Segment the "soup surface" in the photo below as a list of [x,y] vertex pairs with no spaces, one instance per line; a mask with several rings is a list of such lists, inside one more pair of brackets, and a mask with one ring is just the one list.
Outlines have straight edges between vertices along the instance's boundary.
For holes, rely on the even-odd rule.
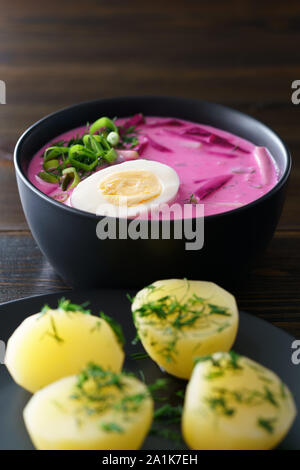
[[[153,206],[158,193],[166,185],[166,181],[158,182],[160,171],[158,166],[152,176],[147,169],[143,170],[143,161],[148,160],[166,165],[175,171],[179,178],[178,190],[171,200],[165,199],[168,204],[175,203],[182,207],[186,204],[192,204],[195,209],[198,204],[203,204],[206,216],[236,209],[259,198],[271,190],[278,181],[279,173],[274,160],[266,148],[256,146],[243,138],[209,126],[177,119],[137,115],[132,118],[117,119],[113,122],[119,130],[120,140],[115,147],[116,158],[111,162],[102,159],[93,170],[81,175],[79,184],[62,188],[61,181],[47,182],[39,176],[43,170],[45,150],[54,143],[50,142],[33,157],[28,169],[29,180],[42,192],[68,205],[91,212],[96,212],[92,204],[80,206],[80,198],[74,195],[79,194],[84,181],[87,189],[86,180],[99,171],[117,165],[116,172],[123,168],[120,164],[127,161],[141,160],[137,171],[123,174],[122,185],[119,181],[113,180],[114,195],[107,195],[108,182],[105,186],[105,196],[109,204],[121,204],[118,197],[133,191],[130,195],[132,201],[143,201],[144,193],[151,194]],[[76,136],[80,139],[88,131],[85,126],[67,132],[57,137],[55,141],[64,141],[64,145]],[[147,189],[142,193],[136,194],[143,185],[143,180],[137,181],[140,175],[145,178]],[[94,194],[81,191],[90,201]],[[113,186],[109,180],[109,190]],[[126,175],[126,185],[123,184]],[[73,165],[66,163],[67,167]],[[151,184],[156,187],[151,189]],[[110,169],[109,174],[114,173]]]

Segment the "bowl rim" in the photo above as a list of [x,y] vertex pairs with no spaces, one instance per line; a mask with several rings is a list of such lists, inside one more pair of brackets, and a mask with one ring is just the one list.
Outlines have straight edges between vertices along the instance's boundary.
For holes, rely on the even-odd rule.
[[[251,202],[240,207],[216,214],[203,216],[204,219],[214,220],[229,215],[238,214],[263,202],[271,197],[283,187],[287,181],[291,172],[292,160],[291,154],[288,147],[280,136],[272,129],[261,121],[248,114],[226,105],[211,101],[195,98],[187,98],[180,96],[154,95],[144,95],[122,96],[107,98],[101,98],[84,101],[59,109],[41,118],[26,129],[19,138],[15,146],[13,158],[15,170],[17,175],[28,188],[38,196],[51,204],[68,212],[69,214],[78,215],[98,221],[105,216],[98,215],[68,206],[52,198],[41,191],[33,185],[23,170],[19,162],[22,144],[31,133],[37,128],[57,115],[81,106],[88,106],[96,103],[126,100],[138,101],[139,100],[160,100],[191,101],[229,111],[234,114],[248,119],[252,123],[259,126],[279,142],[286,159],[286,166],[280,178],[273,188],[265,194]],[[197,219],[194,216],[192,220]],[[118,217],[115,219],[122,219]]]

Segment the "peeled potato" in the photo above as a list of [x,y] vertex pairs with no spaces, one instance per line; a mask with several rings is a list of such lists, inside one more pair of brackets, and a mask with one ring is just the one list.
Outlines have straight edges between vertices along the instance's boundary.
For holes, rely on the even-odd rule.
[[239,356],[233,353],[218,353],[205,357],[195,367],[186,392],[182,420],[182,430],[185,441],[191,449],[200,450],[265,450],[273,448],[284,438],[292,424],[296,414],[295,403],[289,390],[275,373],[253,361],[243,356]]
[[32,393],[60,378],[78,373],[89,361],[96,361],[104,368],[117,372],[121,370],[124,358],[124,352],[111,326],[104,319],[79,311],[71,311],[60,308],[53,310],[46,308],[43,312],[27,317],[14,332],[8,341],[5,360],[6,365],[14,380],[20,385]]
[[25,425],[36,448],[43,450],[135,450],[141,446],[152,422],[153,410],[153,401],[144,384],[135,378],[121,374],[114,374],[91,364],[81,375],[68,377],[62,379],[49,385],[36,393],[29,401],[24,410]]
[[152,359],[161,367],[171,374],[180,378],[187,379],[191,376],[195,357],[206,355],[218,351],[229,351],[236,337],[238,325],[238,312],[235,298],[228,292],[211,282],[171,279],[158,281],[138,292],[132,304],[133,317],[139,336],[144,347]]

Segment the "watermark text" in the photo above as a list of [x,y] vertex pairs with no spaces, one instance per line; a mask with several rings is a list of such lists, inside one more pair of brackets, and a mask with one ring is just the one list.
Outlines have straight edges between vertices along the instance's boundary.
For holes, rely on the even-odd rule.
[[291,100],[294,105],[298,105],[300,102],[300,80],[294,80],[292,83],[291,88],[295,91],[293,91],[291,96]]
[[101,209],[101,215],[105,215],[98,223],[96,229],[96,234],[98,238],[102,240],[109,239],[130,239],[135,240],[142,239],[144,240],[149,239],[156,240],[160,239],[167,240],[173,239],[178,240],[185,240],[185,250],[201,250],[204,244],[204,204],[198,204],[197,205],[187,204],[181,205],[176,203],[171,205],[165,204],[161,205],[157,208],[147,211],[147,207],[139,207],[139,214],[132,217],[130,209],[125,206],[116,206],[112,209],[111,204],[105,208],[102,204]]
[[2,80],[0,80],[0,104],[6,104],[6,85],[4,81]]
[[4,341],[0,340],[0,364],[4,364],[4,360],[5,356],[6,346]]
[[300,340],[294,340],[291,346],[292,349],[294,350],[291,357],[291,360],[294,365],[299,365],[300,363]]

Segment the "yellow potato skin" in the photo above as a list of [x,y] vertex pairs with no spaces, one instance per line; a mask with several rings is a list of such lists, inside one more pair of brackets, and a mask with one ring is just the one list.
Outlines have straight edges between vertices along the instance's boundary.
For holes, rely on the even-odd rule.
[[[192,373],[195,357],[202,356],[218,351],[229,351],[236,337],[238,326],[238,311],[235,299],[230,293],[213,283],[202,281],[190,281],[179,279],[171,279],[153,282],[154,289],[146,288],[138,292],[132,304],[132,310],[136,327],[143,346],[151,358],[162,368],[174,376],[184,379],[189,379]],[[171,360],[162,353],[166,344],[174,339],[174,330],[166,330],[167,322],[153,317],[142,317],[134,312],[147,302],[156,300],[167,295],[172,295],[179,301],[187,299],[194,294],[206,299],[210,303],[222,307],[227,308],[232,316],[212,315],[207,325],[201,320],[195,323],[191,327],[186,326],[179,331],[175,347],[175,351]],[[226,322],[228,326],[223,331],[217,332],[219,326],[223,326]],[[154,318],[154,324],[146,324],[152,322]]]
[[8,341],[5,360],[5,364],[16,383],[33,393],[52,382],[64,377],[77,373],[90,361],[98,362],[103,368],[117,372],[121,370],[124,359],[124,353],[112,329],[107,322],[98,317],[80,312],[72,312],[59,309],[49,310],[43,314],[37,314],[27,317],[14,332]]
[[[294,420],[296,413],[296,408],[292,395],[276,374],[248,358],[243,357],[239,360],[242,370],[227,370],[223,376],[207,379],[207,375],[216,372],[210,361],[198,363],[195,367],[186,392],[182,420],[182,432],[187,445],[193,450],[265,450],[274,448],[286,435]],[[216,397],[216,390],[221,389],[232,391],[258,391],[264,394],[266,385],[271,391],[279,406],[275,406],[267,400],[256,399],[251,404],[239,403],[233,399],[227,398],[227,407],[234,409],[234,414],[230,417],[211,408],[208,403],[209,397]],[[269,431],[257,423],[260,418],[273,420],[273,432]],[[219,358],[222,354],[215,353],[213,357]],[[285,398],[281,398],[283,389]],[[229,357],[225,352],[222,357]]]
[[[24,410],[23,414],[26,427],[34,445],[39,450],[135,450],[140,448],[151,426],[153,414],[153,401],[148,393],[139,409],[126,417],[112,409],[100,414],[87,414],[82,407],[82,403],[70,398],[77,380],[76,375],[62,379],[49,385],[36,393],[29,401]],[[146,386],[135,378],[129,377],[125,379],[127,385],[126,393],[132,394],[147,393]],[[106,432],[101,427],[101,423],[111,423],[116,423],[123,428],[123,432]],[[113,394],[116,401],[121,395],[114,390],[109,391]]]

